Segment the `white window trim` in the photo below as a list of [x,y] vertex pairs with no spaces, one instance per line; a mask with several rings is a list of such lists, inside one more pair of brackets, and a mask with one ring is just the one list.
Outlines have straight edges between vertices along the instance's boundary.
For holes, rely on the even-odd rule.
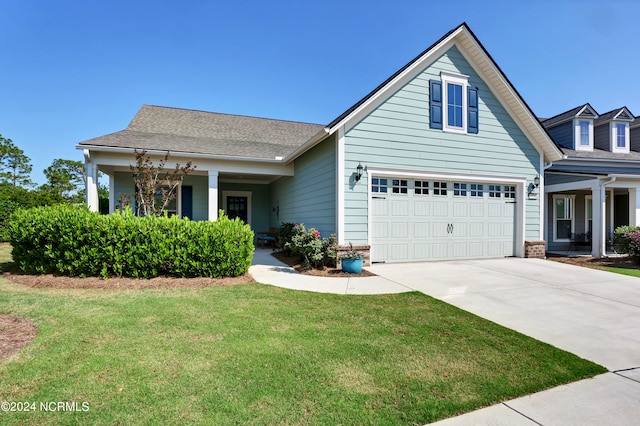
[[[616,121],[612,121],[610,124],[610,128],[611,152],[620,153],[630,153],[630,138],[629,123]],[[617,147],[617,125],[622,123],[625,127],[625,147]]]
[[252,225],[252,191],[236,191],[226,190],[222,192],[222,202],[223,210],[226,215],[227,209],[227,196],[238,197],[247,197],[247,224]]
[[[458,133],[467,133],[467,102],[468,104],[467,98],[468,76],[457,74],[441,72],[442,90],[443,131]],[[450,83],[462,86],[462,127],[449,126],[448,121],[448,89],[447,84]]]
[[561,239],[557,238],[557,224],[556,199],[571,199],[572,210],[571,213],[571,229],[570,233],[573,234],[575,233],[575,194],[554,194],[553,197],[553,242],[570,242],[570,238],[566,238]]
[[[594,133],[593,120],[581,118],[574,119],[574,136],[575,134],[574,142],[574,146],[576,151],[593,151],[594,147]],[[581,133],[580,122],[589,122],[589,132],[588,136],[589,140],[589,145],[581,145]]]

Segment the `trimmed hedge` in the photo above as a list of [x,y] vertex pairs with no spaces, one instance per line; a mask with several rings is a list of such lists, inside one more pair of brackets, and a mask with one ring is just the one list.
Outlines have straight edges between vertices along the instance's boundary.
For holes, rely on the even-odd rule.
[[212,277],[217,278],[242,275],[248,271],[254,251],[253,232],[250,227],[238,219],[231,220],[221,212],[217,222],[200,221],[196,222],[175,217],[135,216],[129,211],[105,215],[89,212],[84,207],[56,206],[19,210],[12,215],[8,226],[13,258],[15,262],[22,271],[32,274],[43,274],[48,273],[84,277],[89,276],[150,278],[158,276],[195,277]]

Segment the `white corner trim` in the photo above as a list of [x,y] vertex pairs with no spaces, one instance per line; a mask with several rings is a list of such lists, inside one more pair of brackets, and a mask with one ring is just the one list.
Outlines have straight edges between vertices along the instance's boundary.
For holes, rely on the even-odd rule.
[[343,126],[338,129],[337,146],[337,192],[336,190],[337,198],[337,234],[338,244],[345,244],[345,162],[345,128]]

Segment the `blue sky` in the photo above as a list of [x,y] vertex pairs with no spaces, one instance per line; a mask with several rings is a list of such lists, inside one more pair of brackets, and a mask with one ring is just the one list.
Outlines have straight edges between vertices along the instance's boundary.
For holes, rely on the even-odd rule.
[[392,2],[313,0],[304,1],[86,0],[0,0],[0,17],[3,29],[0,39],[0,135],[11,139],[33,160],[32,178],[39,184],[46,182],[42,172],[56,158],[82,160],[81,152],[75,149],[77,142],[124,129],[142,104],[147,104],[327,124],[438,39],[464,21],[468,24],[538,117],[549,117],[589,101],[600,114],[624,105],[640,116],[640,57],[635,49],[639,32],[640,2],[628,1],[399,1]]

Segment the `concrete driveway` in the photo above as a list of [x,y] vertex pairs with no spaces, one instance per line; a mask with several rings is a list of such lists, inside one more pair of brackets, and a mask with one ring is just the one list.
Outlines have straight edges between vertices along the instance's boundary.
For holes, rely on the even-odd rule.
[[414,289],[495,322],[605,366],[610,373],[513,400],[437,423],[444,426],[490,424],[495,425],[599,425],[603,424],[636,425],[640,416],[640,278],[631,277],[544,260],[507,258],[503,259],[423,263],[397,265],[391,264],[373,265],[370,270],[396,284]]
[[485,318],[598,363],[612,371],[640,367],[640,279],[546,260],[506,258],[502,259],[400,264],[377,264],[368,269],[384,278],[442,300]]

